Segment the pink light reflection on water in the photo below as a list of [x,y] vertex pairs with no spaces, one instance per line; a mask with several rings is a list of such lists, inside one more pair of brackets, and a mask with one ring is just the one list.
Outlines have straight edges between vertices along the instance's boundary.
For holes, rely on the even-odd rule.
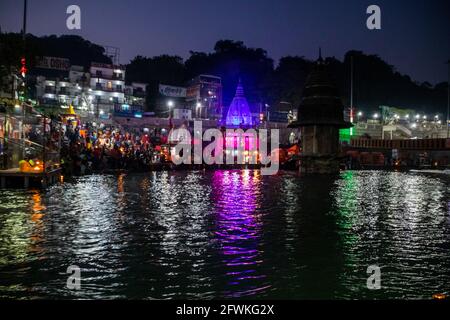
[[272,287],[267,282],[266,275],[261,272],[264,261],[260,241],[262,234],[263,224],[261,220],[259,207],[262,183],[259,171],[244,170],[238,171],[216,171],[213,178],[213,196],[215,201],[217,230],[215,234],[220,246],[225,272],[226,286],[233,287],[223,293],[232,298],[260,294]]

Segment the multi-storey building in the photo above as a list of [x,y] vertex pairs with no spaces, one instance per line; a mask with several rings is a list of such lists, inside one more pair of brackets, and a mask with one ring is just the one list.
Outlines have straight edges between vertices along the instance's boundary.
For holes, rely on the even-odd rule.
[[187,108],[191,109],[193,117],[203,119],[220,120],[223,114],[222,99],[222,85],[220,77],[209,75],[199,75],[188,83],[186,102]]
[[125,104],[125,96],[124,92],[125,86],[125,68],[122,66],[113,66],[115,65],[97,63],[93,62],[90,68],[90,86],[89,90],[90,94],[89,99],[93,106],[95,117],[102,119],[111,119],[116,106],[119,105]]
[[125,85],[125,68],[121,66],[117,66],[106,64],[92,63],[89,72],[85,72],[83,67],[79,66],[71,66],[69,70],[58,73],[58,76],[40,75],[36,75],[36,96],[40,106],[53,108],[58,113],[72,105],[80,116],[85,118],[106,120],[110,119],[115,115],[142,114],[144,109],[146,94],[146,84],[140,83],[133,83],[130,85]]
[[125,85],[124,92],[124,104],[114,104],[114,116],[141,117],[145,109],[146,94],[146,90],[147,84],[134,82],[129,85]]
[[55,107],[68,108],[71,104],[78,110],[88,113],[87,93],[89,77],[89,74],[84,72],[83,66],[71,66],[69,71],[64,76],[56,77],[50,77],[39,75],[36,78],[36,97],[39,104],[44,107]]

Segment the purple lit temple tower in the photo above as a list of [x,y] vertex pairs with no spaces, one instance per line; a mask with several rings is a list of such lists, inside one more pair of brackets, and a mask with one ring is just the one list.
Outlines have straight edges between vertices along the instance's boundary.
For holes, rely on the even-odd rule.
[[339,134],[339,129],[352,127],[351,123],[344,121],[344,108],[336,86],[332,80],[328,70],[327,64],[322,58],[321,53],[319,53],[319,58],[315,64],[312,71],[307,80],[303,92],[302,100],[298,109],[298,120],[290,125],[290,127],[298,127],[301,131],[301,143],[302,149],[300,163],[300,169],[302,173],[322,173],[326,174],[339,172],[339,155],[340,151]]
[[248,127],[252,126],[253,124],[252,118],[249,105],[246,98],[245,99],[243,87],[240,79],[237,87],[235,96],[230,105],[228,111],[225,123],[226,126],[237,127],[239,126]]

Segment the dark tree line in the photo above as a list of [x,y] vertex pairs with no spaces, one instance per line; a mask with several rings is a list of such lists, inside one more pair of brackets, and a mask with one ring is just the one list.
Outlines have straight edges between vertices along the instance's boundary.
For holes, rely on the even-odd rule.
[[[242,41],[220,40],[215,45],[212,52],[191,52],[189,58],[185,61],[179,56],[164,55],[152,57],[137,56],[127,65],[126,82],[144,82],[149,84],[148,97],[148,109],[152,110],[158,98],[158,85],[162,83],[168,85],[183,86],[191,79],[200,74],[210,74],[222,77],[223,87],[223,102],[226,107],[234,96],[236,84],[239,78],[243,81],[247,98],[252,102],[268,103],[273,106],[282,101],[297,106],[301,99],[303,86],[314,62],[299,56],[289,56],[281,58],[277,66],[264,49],[247,47]],[[350,85],[350,63],[352,56],[354,63],[354,95],[355,107],[367,111],[376,110],[381,104],[395,107],[416,109],[428,113],[436,112],[445,113],[447,101],[447,83],[439,83],[434,86],[427,82],[419,83],[412,80],[409,76],[401,74],[376,55],[367,55],[359,51],[348,51],[343,61],[331,57],[326,59],[339,87],[345,105],[349,105]],[[88,67],[91,61],[110,63],[110,58],[105,55],[104,48],[77,36],[55,36],[37,37],[27,34],[27,60],[33,66],[35,57],[44,55],[70,58],[71,63]],[[23,50],[20,34],[0,34],[0,65],[13,65],[18,66]]]
[[[27,33],[25,42],[26,48],[26,54],[27,62],[32,68],[36,62],[36,57],[41,56],[50,56],[68,58],[73,65],[80,65],[89,68],[91,61],[103,63],[111,63],[111,59],[105,55],[105,50],[103,47],[86,40],[79,36],[73,35],[63,35],[58,37],[54,35],[39,37]],[[17,33],[0,33],[0,65],[14,65],[18,66],[21,58],[24,52],[24,43],[22,40],[22,35]]]

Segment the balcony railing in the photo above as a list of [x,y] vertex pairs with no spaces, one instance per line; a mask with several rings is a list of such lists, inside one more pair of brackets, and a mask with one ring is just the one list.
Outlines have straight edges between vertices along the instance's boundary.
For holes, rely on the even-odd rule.
[[124,81],[124,79],[123,75],[118,76],[118,75],[97,74],[93,73],[95,74],[91,74],[91,78],[96,78],[109,80]]
[[91,89],[95,90],[109,92],[113,92],[124,93],[124,89],[123,88],[119,88],[115,87],[109,88],[102,86],[96,86]]

